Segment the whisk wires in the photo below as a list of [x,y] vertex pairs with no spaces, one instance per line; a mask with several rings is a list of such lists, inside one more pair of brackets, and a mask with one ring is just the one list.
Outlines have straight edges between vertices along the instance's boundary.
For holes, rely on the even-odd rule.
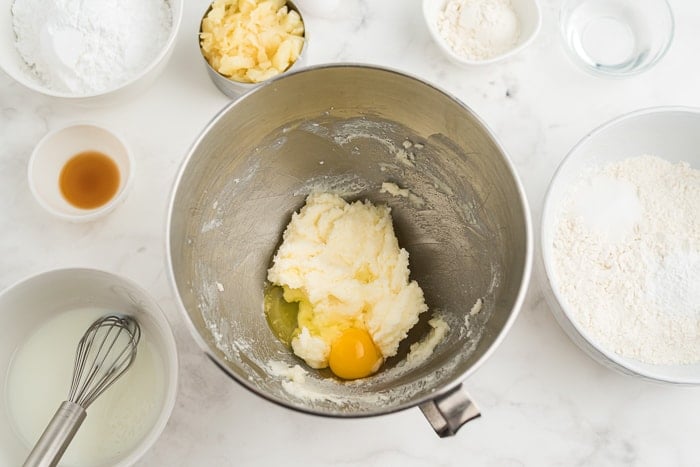
[[119,378],[132,364],[136,356],[137,348],[141,335],[140,326],[134,318],[129,316],[108,315],[97,320],[90,326],[79,342],[76,352],[73,376],[69,393],[68,400],[80,405],[85,409]]

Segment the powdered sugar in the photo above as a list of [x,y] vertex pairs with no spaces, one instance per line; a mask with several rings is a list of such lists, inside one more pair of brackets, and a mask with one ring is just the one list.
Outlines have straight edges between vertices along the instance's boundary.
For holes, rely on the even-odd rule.
[[37,80],[51,90],[78,96],[92,95],[115,88],[139,74],[154,60],[167,41],[172,25],[172,16],[169,3],[163,0],[16,0],[12,5],[13,23],[18,51]]
[[519,20],[509,0],[448,0],[438,19],[437,26],[440,34],[454,52],[461,57],[468,60],[486,60],[505,53],[516,45],[520,32]]
[[574,319],[596,342],[618,354],[652,364],[682,364],[700,362],[700,224],[700,171],[691,169],[686,163],[673,164],[654,156],[639,156],[596,169],[574,186],[563,202],[553,242],[554,263],[559,291],[568,303]]

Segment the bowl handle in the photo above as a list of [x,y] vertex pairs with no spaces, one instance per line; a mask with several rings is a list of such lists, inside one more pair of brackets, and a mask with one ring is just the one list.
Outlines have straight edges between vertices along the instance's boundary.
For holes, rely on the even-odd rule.
[[442,438],[455,435],[462,425],[476,418],[480,417],[480,412],[476,405],[471,399],[466,391],[461,384],[447,392],[433,399],[423,403],[419,406],[422,412],[437,434]]

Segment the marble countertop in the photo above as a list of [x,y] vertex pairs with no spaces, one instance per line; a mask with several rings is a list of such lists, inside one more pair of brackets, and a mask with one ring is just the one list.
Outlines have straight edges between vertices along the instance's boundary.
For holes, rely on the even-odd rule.
[[[30,274],[57,267],[80,266],[101,268],[132,278],[151,292],[165,310],[174,330],[180,354],[179,394],[172,416],[160,439],[140,461],[138,466],[301,465],[371,466],[480,465],[488,466],[547,465],[696,465],[700,406],[700,390],[658,385],[619,375],[591,360],[570,341],[556,323],[543,300],[538,276],[534,275],[526,303],[514,327],[496,353],[465,383],[484,415],[466,426],[454,438],[438,439],[417,408],[372,419],[340,420],[304,415],[273,405],[242,388],[209,362],[195,344],[178,311],[165,272],[164,229],[168,197],[176,171],[196,135],[228,99],[209,82],[194,39],[207,0],[187,0],[176,50],[165,72],[153,86],[133,100],[98,109],[78,109],[27,90],[0,72],[0,289]],[[700,42],[700,2],[670,0],[676,17],[676,39],[666,57],[648,73],[624,80],[606,80],[588,75],[569,62],[561,45],[557,21],[559,1],[542,0],[543,27],[534,44],[508,62],[464,71],[448,62],[431,39],[422,18],[420,0],[346,0],[341,13],[332,18],[306,17],[311,38],[307,63],[360,62],[389,66],[431,81],[460,98],[488,123],[510,154],[524,184],[536,226],[548,180],[568,149],[591,129],[616,116],[640,108],[662,105],[700,106],[698,46]],[[129,141],[137,161],[136,181],[125,203],[104,219],[85,225],[67,224],[50,216],[31,198],[26,177],[27,160],[34,144],[48,131],[76,120],[95,121],[119,132]]]

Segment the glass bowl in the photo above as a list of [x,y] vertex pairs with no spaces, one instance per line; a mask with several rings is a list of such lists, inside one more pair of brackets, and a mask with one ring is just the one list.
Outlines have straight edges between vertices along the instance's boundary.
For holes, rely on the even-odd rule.
[[674,20],[670,6],[666,0],[565,0],[562,4],[560,12],[560,26],[565,46],[572,60],[586,70],[594,74],[609,77],[625,77],[641,73],[653,67],[665,54],[671,44],[674,31]]

